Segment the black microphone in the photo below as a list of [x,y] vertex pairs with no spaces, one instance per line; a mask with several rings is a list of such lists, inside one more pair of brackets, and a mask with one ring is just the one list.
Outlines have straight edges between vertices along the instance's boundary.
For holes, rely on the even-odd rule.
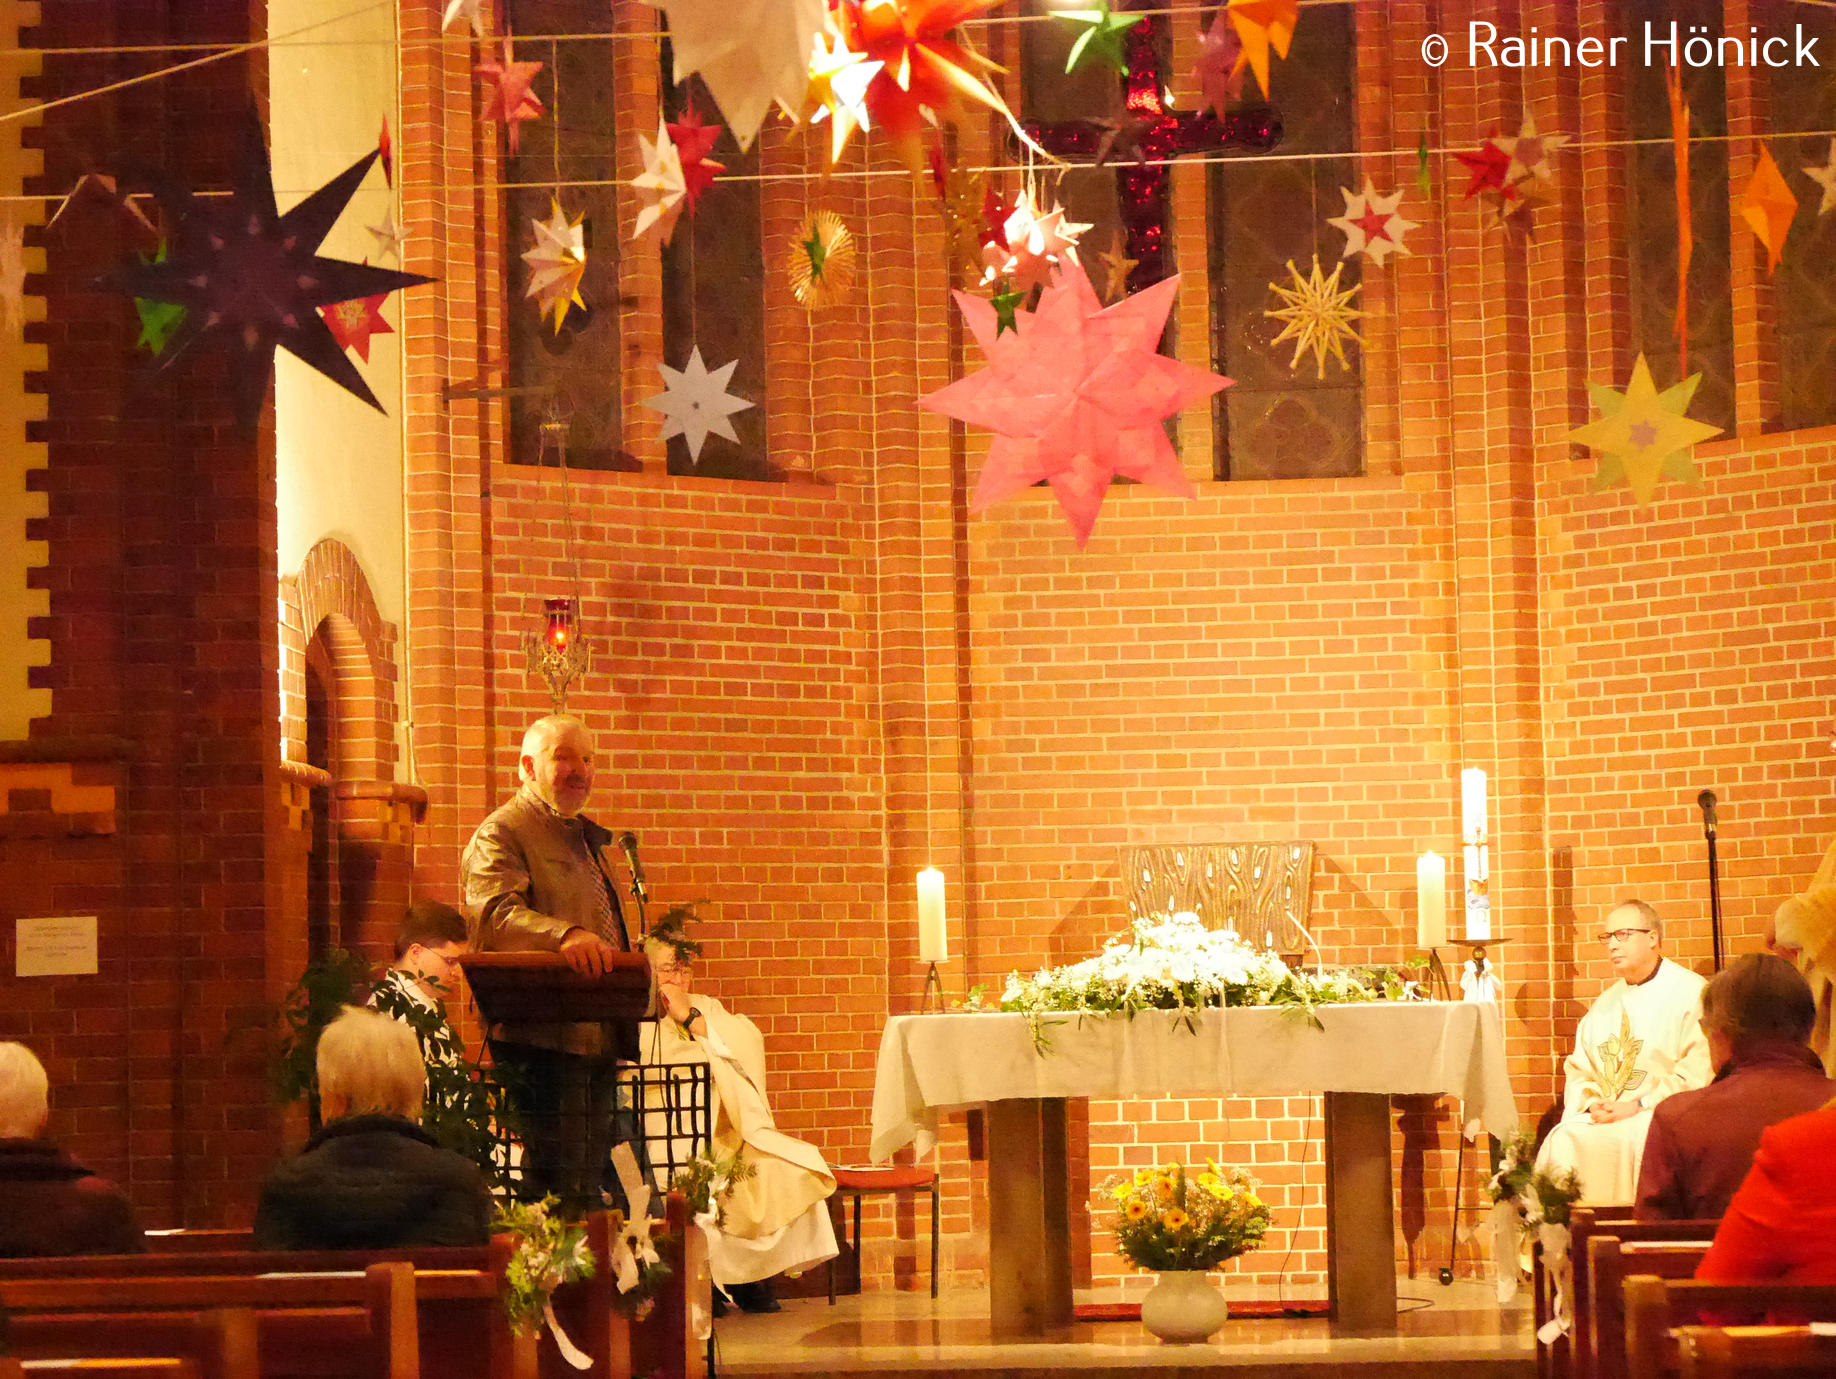
[[1697,802],[1703,813],[1705,837],[1712,839],[1716,836],[1717,829],[1716,796],[1711,790],[1704,789],[1698,795]]
[[619,835],[616,841],[628,864],[632,877],[634,893],[641,904],[648,904],[648,892],[643,869],[638,857],[636,834],[630,831],[625,831]]

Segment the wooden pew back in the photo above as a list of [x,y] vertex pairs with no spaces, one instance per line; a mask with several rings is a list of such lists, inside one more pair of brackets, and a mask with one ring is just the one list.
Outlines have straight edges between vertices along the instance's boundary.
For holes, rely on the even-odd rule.
[[1682,1327],[1679,1334],[1683,1374],[1689,1379],[1745,1379],[1749,1376],[1827,1376],[1836,1372],[1836,1336],[1814,1333],[1807,1327],[1754,1326],[1721,1328]]
[[[1635,1221],[1631,1204],[1578,1204],[1571,1209],[1569,1250],[1572,1285],[1573,1324],[1569,1334],[1548,1345],[1538,1344],[1537,1360],[1540,1379],[1585,1379],[1590,1371],[1588,1349],[1592,1323],[1589,1243],[1594,1237],[1610,1235],[1625,1241],[1694,1241],[1712,1238],[1718,1221]],[[1533,1255],[1533,1305],[1535,1325],[1540,1328],[1553,1312],[1554,1302],[1539,1248]]]
[[1591,1335],[1582,1338],[1587,1379],[1627,1379],[1627,1345],[1624,1283],[1634,1273],[1668,1279],[1690,1278],[1708,1248],[1709,1240],[1686,1242],[1625,1242],[1614,1236],[1596,1236],[1589,1242]]
[[1773,1311],[1808,1320],[1836,1320],[1836,1286],[1779,1284],[1774,1282],[1722,1283],[1687,1278],[1675,1279],[1633,1275],[1625,1281],[1627,1371],[1630,1379],[1659,1379],[1684,1372],[1679,1338],[1682,1330],[1709,1317],[1757,1316]]

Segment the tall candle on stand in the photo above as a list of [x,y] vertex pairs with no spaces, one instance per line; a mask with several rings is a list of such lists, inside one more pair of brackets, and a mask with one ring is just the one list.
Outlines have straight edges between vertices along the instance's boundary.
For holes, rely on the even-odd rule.
[[1418,919],[1417,944],[1424,949],[1431,949],[1446,944],[1446,883],[1445,860],[1432,850],[1418,857]]
[[1475,940],[1490,940],[1489,875],[1487,840],[1485,772],[1477,767],[1461,771],[1462,825],[1464,852],[1464,865],[1466,937]]
[[945,915],[945,877],[936,867],[928,867],[917,874],[918,923],[919,929],[919,962],[933,964],[948,962],[947,933]]

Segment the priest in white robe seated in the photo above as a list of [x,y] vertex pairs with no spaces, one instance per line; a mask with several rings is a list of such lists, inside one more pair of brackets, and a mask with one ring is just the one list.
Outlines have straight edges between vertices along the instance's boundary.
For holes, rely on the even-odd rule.
[[1676,1091],[1706,1086],[1714,1075],[1708,1047],[1700,1022],[1704,978],[1661,956],[1662,922],[1653,907],[1633,899],[1614,908],[1606,919],[1603,937],[1617,981],[1603,992],[1578,1025],[1576,1047],[1565,1063],[1564,1115],[1538,1152],[1537,1167],[1559,1177],[1571,1167],[1578,1174],[1583,1201],[1603,1203],[1633,1202],[1653,1106]]
[[741,1155],[751,1172],[733,1185],[724,1202],[722,1223],[710,1239],[709,1262],[713,1280],[745,1311],[776,1311],[768,1280],[781,1273],[797,1273],[836,1256],[837,1245],[827,1203],[836,1183],[820,1151],[777,1130],[767,1100],[763,1037],[754,1023],[705,993],[691,992],[693,948],[653,939],[646,944],[657,986],[661,1017],[648,1026],[642,1055],[646,1063],[707,1062],[713,1086],[712,1147],[719,1158]]

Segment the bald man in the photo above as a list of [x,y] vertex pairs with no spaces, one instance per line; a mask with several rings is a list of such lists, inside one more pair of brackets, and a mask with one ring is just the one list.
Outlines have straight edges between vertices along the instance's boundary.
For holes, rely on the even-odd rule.
[[[605,971],[613,954],[631,949],[617,887],[602,851],[613,835],[582,813],[594,785],[594,743],[586,725],[572,716],[556,715],[535,720],[525,733],[519,758],[520,790],[480,825],[462,855],[464,894],[473,922],[472,943],[477,951],[558,951],[576,970],[593,975]],[[523,1195],[534,1199],[550,1191],[570,1200],[596,1202],[613,1135],[618,1069],[604,1028],[596,1024],[498,1026],[490,1037],[493,1060],[503,1070],[513,1108],[524,1122]]]

